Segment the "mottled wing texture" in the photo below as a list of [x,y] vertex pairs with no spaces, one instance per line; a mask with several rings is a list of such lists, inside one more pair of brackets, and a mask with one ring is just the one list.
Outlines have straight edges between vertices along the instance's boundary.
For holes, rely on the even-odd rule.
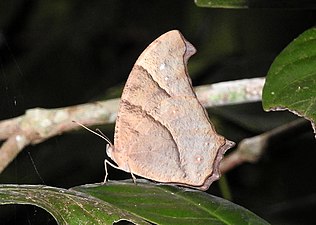
[[174,30],[166,33],[150,44],[137,60],[129,76],[122,95],[118,117],[116,122],[114,146],[112,150],[111,157],[121,169],[155,181],[178,184],[203,189],[207,189],[211,183],[219,177],[218,166],[223,154],[233,143],[217,134],[209,121],[207,113],[197,99],[191,84],[186,65],[189,57],[195,53],[195,48],[188,42],[184,38],[179,31]]

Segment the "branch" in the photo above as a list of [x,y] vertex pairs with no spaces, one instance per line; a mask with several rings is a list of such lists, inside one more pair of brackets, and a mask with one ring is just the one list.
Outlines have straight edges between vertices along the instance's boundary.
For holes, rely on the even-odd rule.
[[25,114],[19,117],[2,121],[0,123],[0,140],[6,140],[0,148],[0,174],[23,148],[30,144],[36,144],[44,141],[49,138],[73,130],[79,126],[71,121],[75,120],[88,126],[109,123],[113,123],[115,120],[118,108],[119,99],[115,99],[113,100],[84,104],[75,106],[53,109],[48,109],[36,108],[27,110]]
[[253,78],[251,79],[246,79],[231,81],[217,83],[210,85],[205,85],[196,87],[195,90],[197,97],[204,107],[209,107],[227,105],[246,103],[261,101],[263,87],[265,80],[264,78]]
[[303,119],[299,119],[273,129],[260,135],[245,139],[240,142],[236,150],[227,156],[223,159],[220,165],[220,169],[223,174],[243,163],[248,162],[253,163],[257,162],[269,147],[270,146],[279,144],[279,142],[293,138],[299,133],[301,133],[306,130],[310,129],[310,124],[307,120]]
[[[84,104],[75,106],[53,109],[36,108],[27,110],[25,114],[19,117],[6,120],[0,122],[0,140],[5,140],[0,149],[0,174],[23,148],[30,144],[35,144],[40,143],[51,137],[70,131],[79,126],[71,121],[76,121],[87,126],[97,125],[109,123],[114,123],[116,118],[119,103],[119,99],[115,99],[106,101]],[[225,105],[259,101],[261,100],[261,94],[264,82],[264,78],[254,78],[241,80],[231,81],[196,87],[195,90],[198,98],[205,107]]]

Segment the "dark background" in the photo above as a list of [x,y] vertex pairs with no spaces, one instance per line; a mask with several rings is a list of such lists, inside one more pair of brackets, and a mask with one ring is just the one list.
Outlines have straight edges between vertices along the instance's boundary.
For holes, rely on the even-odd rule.
[[[163,33],[172,29],[179,29],[188,40],[197,48],[198,52],[189,62],[189,69],[194,85],[198,85],[230,80],[265,76],[273,60],[284,47],[305,30],[315,25],[316,14],[313,10],[254,9],[244,10],[212,9],[198,8],[193,0],[179,1],[109,1],[95,0],[91,1],[41,0],[12,0],[0,2],[0,119],[12,118],[24,114],[25,110],[36,107],[52,108],[68,106],[103,99],[119,97],[123,86],[134,63],[138,56],[148,44]],[[316,207],[316,186],[314,178],[316,152],[312,129],[299,134],[294,138],[285,138],[278,144],[270,147],[266,155],[257,164],[245,164],[228,173],[227,177],[233,196],[234,202],[245,207],[274,224],[313,224]],[[0,183],[41,184],[67,188],[77,185],[102,181],[104,177],[105,142],[85,131],[79,131],[52,138],[45,142],[25,149],[0,176]],[[237,143],[244,138],[256,135],[295,118],[291,113],[264,113],[260,103],[254,103],[208,109],[210,116],[219,132]],[[0,224],[54,224],[53,219],[41,209],[33,206],[0,206]],[[110,168],[110,179],[130,178],[129,175]],[[114,124],[99,127],[108,137],[113,138]],[[209,190],[210,194],[221,195],[216,182]]]

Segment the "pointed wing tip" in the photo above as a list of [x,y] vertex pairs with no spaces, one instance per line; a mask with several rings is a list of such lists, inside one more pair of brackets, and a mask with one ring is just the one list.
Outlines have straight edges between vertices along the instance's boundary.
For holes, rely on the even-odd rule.
[[186,40],[186,39],[180,31],[175,29],[176,30],[173,30],[169,31],[162,35],[163,36],[168,35],[177,36],[175,35],[180,36],[180,37],[183,41],[185,45],[186,50],[185,53],[184,57],[187,59],[188,59],[193,55],[195,54],[197,50],[196,49],[190,42]]

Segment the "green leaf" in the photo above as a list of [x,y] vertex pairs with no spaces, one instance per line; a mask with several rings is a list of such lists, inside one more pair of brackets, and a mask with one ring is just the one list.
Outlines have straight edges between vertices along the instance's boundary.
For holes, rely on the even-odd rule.
[[26,185],[0,185],[0,204],[32,204],[43,208],[52,214],[59,224],[111,224],[115,221],[123,219],[139,224],[148,224],[147,220],[156,224],[236,224],[269,224],[248,210],[228,201],[208,194],[204,192],[181,188],[175,186],[161,185],[154,184],[141,180],[137,180],[137,186],[131,181],[109,182],[105,185],[97,184],[87,185],[75,187],[69,190],[44,186]]
[[66,224],[68,225],[89,224],[93,225],[110,224],[121,219],[129,220],[137,224],[148,224],[147,222],[140,218],[116,207],[108,203],[95,198],[73,190],[69,190],[53,187],[37,185],[0,185],[0,205],[9,204],[28,204],[35,205],[44,209],[50,213],[60,225]]
[[315,8],[316,6],[315,2],[308,0],[269,0],[271,1],[265,0],[195,0],[196,5],[201,7],[218,8],[287,8],[308,9]]
[[208,194],[204,192],[167,185],[159,185],[150,183],[143,180],[137,180],[137,186],[130,181],[123,181],[117,182],[113,181],[104,186],[96,185],[90,185],[75,187],[74,189],[88,194],[105,201],[151,222],[157,224],[215,224],[269,224],[248,210],[228,201]]
[[246,8],[248,7],[247,2],[249,1],[245,0],[195,0],[196,5],[200,7],[220,8]]
[[265,110],[287,110],[304,117],[312,122],[315,129],[316,113],[316,28],[313,28],[306,31],[302,34],[285,48],[274,61],[269,70],[263,90],[263,106]]

